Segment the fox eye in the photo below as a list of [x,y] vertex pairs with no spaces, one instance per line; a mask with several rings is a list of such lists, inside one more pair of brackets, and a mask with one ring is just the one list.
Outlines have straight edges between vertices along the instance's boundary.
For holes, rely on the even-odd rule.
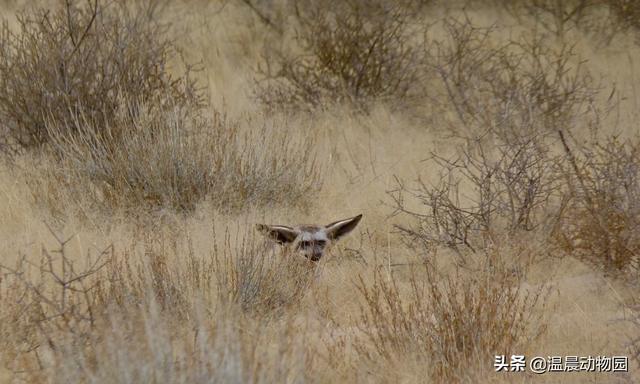
[[309,241],[301,241],[299,242],[297,247],[300,249],[305,249],[316,246],[324,247],[325,243],[326,245],[326,240],[319,239],[321,240]]

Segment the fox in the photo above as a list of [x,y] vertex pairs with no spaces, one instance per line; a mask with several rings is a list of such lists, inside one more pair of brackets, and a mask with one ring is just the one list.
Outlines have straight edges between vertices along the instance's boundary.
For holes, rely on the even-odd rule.
[[353,217],[336,221],[326,225],[301,225],[293,226],[277,225],[257,224],[257,230],[268,238],[273,240],[281,245],[290,247],[309,260],[313,262],[318,262],[324,255],[326,250],[334,243],[352,231],[358,224],[364,215],[360,214]]

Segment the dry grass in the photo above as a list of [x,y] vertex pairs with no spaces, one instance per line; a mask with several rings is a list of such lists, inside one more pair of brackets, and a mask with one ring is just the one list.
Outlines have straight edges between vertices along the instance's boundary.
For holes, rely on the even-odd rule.
[[98,2],[85,4],[67,2],[50,14],[45,10],[31,11],[20,15],[15,33],[6,24],[1,41],[6,52],[0,69],[6,90],[0,98],[0,110],[4,119],[5,158],[12,158],[23,149],[38,146],[26,156],[34,158],[38,165],[30,183],[35,198],[58,219],[64,219],[67,199],[78,201],[84,210],[72,214],[87,216],[88,212],[122,211],[131,214],[162,210],[191,211],[208,199],[216,209],[231,211],[271,205],[284,201],[293,206],[307,204],[322,181],[321,163],[316,160],[315,136],[307,132],[288,132],[279,118],[262,119],[244,116],[233,120],[205,103],[202,90],[195,85],[188,70],[176,78],[172,77],[172,66],[178,59],[176,48],[159,16],[163,8],[160,3],[142,2],[135,4]]
[[157,22],[158,3],[148,2],[133,6],[120,2],[107,3],[71,1],[53,10],[33,10],[19,15],[17,32],[4,23],[0,35],[0,80],[3,91],[0,99],[2,152],[13,154],[26,147],[36,146],[48,141],[47,120],[62,122],[73,120],[73,112],[79,108],[100,128],[113,124],[112,118],[118,107],[118,93],[161,109],[158,97],[170,93],[175,103],[189,105],[201,102],[202,97],[187,73],[174,78],[168,68],[177,56],[174,46],[165,33],[167,27]]
[[[568,212],[559,225],[556,235],[557,241],[563,250],[599,267],[614,275],[631,276],[634,280],[638,272],[638,256],[640,252],[640,243],[637,235],[640,224],[640,204],[639,145],[637,139],[623,142],[614,136],[605,139],[603,144],[597,142],[581,149],[579,159],[570,152],[573,169],[568,172],[572,191]],[[567,143],[567,151],[571,150]]]
[[418,77],[418,51],[411,41],[409,29],[411,7],[403,2],[396,5],[381,3],[370,4],[352,0],[344,2],[338,1],[309,2],[296,9],[298,24],[296,41],[303,53],[296,53],[290,50],[267,56],[258,85],[257,95],[259,100],[271,109],[294,107],[306,109],[321,108],[328,104],[348,102],[357,107],[363,108],[373,101],[398,101],[409,95]]
[[[459,268],[448,274],[441,274],[429,264],[418,266],[412,272],[408,282],[408,289],[402,289],[398,278],[388,279],[380,270],[375,274],[372,287],[362,279],[358,282],[358,289],[364,300],[361,310],[358,328],[362,335],[355,343],[355,347],[373,369],[382,362],[383,370],[379,373],[388,377],[389,381],[400,378],[402,372],[424,365],[423,372],[436,381],[459,381],[473,378],[476,373],[470,367],[483,371],[491,365],[490,357],[500,354],[508,355],[515,354],[543,330],[535,328],[543,324],[534,309],[544,301],[544,287],[540,286],[531,292],[523,292],[520,279],[505,268],[498,253],[487,255],[480,270],[469,273]],[[388,366],[395,368],[389,373]]]
[[239,242],[235,251],[231,244],[228,233],[223,248],[219,250],[214,250],[216,263],[215,273],[221,302],[235,304],[247,313],[259,316],[263,318],[284,313],[301,304],[301,300],[308,292],[313,282],[314,275],[317,265],[297,258],[295,254],[279,255],[273,247],[266,247],[251,236]]
[[[309,280],[289,263],[279,262],[260,245],[254,241],[240,238],[234,248],[226,239],[223,251],[214,247],[212,256],[196,254],[188,238],[182,245],[150,237],[124,251],[116,251],[112,245],[95,254],[86,253],[83,264],[72,257],[69,248],[70,239],[57,238],[58,246],[52,250],[43,249],[40,260],[20,255],[15,266],[2,266],[3,303],[10,304],[2,314],[4,343],[16,360],[9,366],[18,377],[39,381],[54,370],[53,382],[104,380],[118,382],[133,380],[162,380],[188,382],[211,379],[269,382],[305,372],[294,372],[296,367],[284,367],[276,373],[272,370],[282,356],[276,351],[271,352],[264,342],[280,336],[288,354],[290,348],[309,348],[293,340],[293,330],[297,327],[283,310],[297,304],[309,288]],[[266,356],[273,356],[272,366],[263,367]],[[110,369],[119,368],[119,377],[109,377]],[[141,365],[129,363],[140,359],[150,359]],[[109,353],[113,359],[102,359],[103,353]],[[298,359],[304,357],[291,354],[292,361]]]
[[[50,143],[46,163],[56,166],[40,166],[39,177],[31,181],[36,200],[67,194],[95,210],[106,212],[114,210],[136,211],[152,209],[171,209],[179,211],[193,211],[198,204],[208,199],[216,209],[232,211],[254,206],[277,205],[283,201],[293,206],[306,204],[323,181],[314,146],[315,139],[309,134],[287,132],[280,121],[233,120],[216,111],[211,111],[209,115],[173,104],[173,98],[166,97],[164,110],[156,111],[146,103],[123,98],[118,109],[111,118],[113,125],[99,126],[81,111],[72,115],[73,120],[66,122],[52,120],[47,127]],[[55,212],[64,211],[55,201],[49,201],[47,206]]]
[[[265,317],[255,320],[244,316],[240,305],[231,304],[212,307],[211,292],[212,263],[190,253],[186,262],[177,262],[170,249],[150,250],[145,247],[142,260],[135,262],[112,253],[104,272],[88,271],[69,284],[63,284],[50,274],[51,280],[39,282],[55,290],[67,290],[68,295],[46,294],[38,287],[27,285],[22,287],[29,299],[19,302],[17,312],[30,314],[29,321],[3,322],[11,326],[12,336],[4,341],[22,346],[12,368],[17,376],[27,380],[41,381],[47,376],[54,382],[85,381],[128,382],[132,381],[199,382],[212,380],[262,382],[285,381],[304,377],[303,365],[307,346],[293,338],[296,327],[287,319],[283,324],[266,322]],[[9,284],[18,281],[27,284],[26,277],[11,272],[6,278]],[[271,350],[270,343],[277,338],[282,342],[282,349]],[[291,359],[291,365],[274,370],[283,360]]]
[[[535,14],[507,15],[491,0],[461,12],[462,3],[355,1],[323,3],[296,9],[295,2],[167,2],[149,14],[146,2],[127,3],[128,17],[118,18],[124,3],[101,3],[95,20],[83,1],[66,14],[63,2],[50,12],[51,27],[43,17],[16,22],[14,11],[26,2],[0,2],[10,16],[4,35],[11,51],[3,63],[39,62],[0,80],[17,80],[0,97],[38,112],[4,120],[5,133],[26,133],[28,151],[12,151],[0,170],[0,294],[0,382],[166,382],[177,383],[224,382],[381,382],[638,382],[637,238],[638,144],[624,132],[634,132],[638,106],[636,70],[626,67],[640,55],[632,34],[621,28],[609,48],[603,48],[582,28],[583,18],[567,19],[561,39],[543,40]],[[325,222],[363,212],[362,224],[315,265],[271,243],[254,232],[254,223]],[[630,355],[629,374],[585,373],[535,375],[493,372],[494,355]],[[284,62],[295,63],[303,88],[282,77],[288,99],[271,98],[274,109],[254,102],[251,87],[264,56],[295,40]],[[61,72],[79,84],[69,90],[78,100],[36,99],[38,89],[60,90],[55,66],[63,62],[71,72]],[[202,62],[202,94],[185,92],[193,85],[172,53],[176,45],[193,62]],[[111,76],[112,94],[95,84],[102,67]],[[99,35],[128,28],[133,33]],[[157,81],[142,87],[151,72]],[[411,110],[396,107],[411,99]]]

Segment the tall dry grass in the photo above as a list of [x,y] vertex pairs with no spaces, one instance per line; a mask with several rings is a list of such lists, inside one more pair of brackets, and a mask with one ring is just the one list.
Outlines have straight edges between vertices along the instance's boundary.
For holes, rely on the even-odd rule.
[[[363,271],[348,279],[344,288],[353,292],[359,304],[350,347],[325,331],[326,324],[311,319],[328,316],[336,330],[352,329],[351,321],[334,310],[319,280],[327,264],[313,264],[290,255],[276,254],[253,234],[240,232],[215,240],[210,255],[197,252],[190,238],[174,241],[162,235],[147,238],[122,250],[111,246],[78,258],[71,255],[70,239],[56,236],[58,245],[37,255],[19,255],[13,265],[2,264],[2,321],[3,348],[13,361],[7,366],[16,377],[37,382],[47,377],[55,383],[69,380],[123,382],[142,380],[181,382],[220,380],[235,380],[252,382],[326,380],[338,377],[358,377],[364,367],[373,374],[392,381],[403,370],[415,368],[436,380],[458,380],[469,375],[465,367],[490,361],[494,353],[516,351],[538,335],[535,309],[542,303],[543,287],[528,292],[519,288],[519,278],[502,267],[497,253],[482,271],[442,270],[427,264],[418,266],[408,279],[386,274],[380,269],[365,268],[367,274],[373,271],[374,281],[368,282]],[[334,373],[322,371],[350,360],[356,362]],[[115,368],[118,375],[108,375]]]
[[274,52],[269,52],[261,66],[257,84],[257,98],[269,109],[295,108],[314,109],[346,102],[358,108],[365,108],[372,102],[396,102],[410,96],[419,77],[419,51],[411,41],[411,13],[416,7],[413,1],[394,4],[382,2],[366,3],[357,0],[341,1],[308,2],[295,8],[296,32],[295,42],[301,52],[289,48]]
[[[43,251],[41,260],[20,256],[16,266],[2,266],[2,321],[3,347],[14,360],[8,366],[19,379],[38,381],[48,378],[54,382],[87,381],[128,382],[133,381],[205,382],[214,381],[268,382],[296,380],[306,377],[305,355],[313,347],[303,344],[297,332],[305,327],[294,323],[290,312],[273,312],[284,301],[274,301],[274,289],[285,295],[290,291],[284,288],[301,277],[286,271],[292,264],[277,263],[284,268],[269,268],[273,262],[259,257],[267,254],[258,243],[237,252],[227,242],[224,251],[235,253],[204,255],[182,249],[177,245],[147,239],[141,244],[133,244],[129,251],[117,251],[111,246],[96,255],[87,254],[84,263],[70,256],[67,239],[60,238],[57,248]],[[282,346],[273,350],[271,345],[276,338]],[[253,269],[246,268],[246,260],[253,260]],[[250,288],[253,282],[263,289],[257,290]],[[275,318],[262,315],[269,309]],[[304,295],[306,290],[296,290],[295,295]],[[286,366],[282,364],[287,355],[291,359]],[[114,377],[113,368],[119,371]]]
[[357,284],[359,293],[364,300],[359,315],[358,330],[361,334],[354,343],[357,351],[367,363],[368,368],[390,381],[400,380],[404,372],[411,372],[417,382],[420,374],[428,375],[434,382],[451,381],[455,382],[472,379],[478,370],[487,374],[491,356],[515,354],[542,332],[540,314],[536,310],[544,301],[544,286],[527,292],[521,288],[519,278],[507,269],[500,258],[505,257],[496,252],[482,262],[483,269],[470,274],[460,268],[451,273],[442,274],[430,264],[415,267],[404,289],[397,278],[389,278],[378,269],[372,284],[360,279]]
[[71,1],[52,10],[37,9],[19,14],[17,31],[4,22],[0,36],[0,50],[2,54],[0,61],[0,79],[3,90],[0,101],[2,152],[12,154],[26,147],[39,145],[48,141],[47,120],[61,122],[73,120],[73,112],[80,108],[98,127],[113,125],[112,118],[118,107],[118,93],[161,109],[159,97],[165,94],[171,94],[175,104],[190,105],[203,102],[201,92],[187,72],[174,77],[169,69],[179,57],[174,44],[166,34],[167,26],[158,22],[159,2],[140,2],[134,5],[130,3],[93,1],[89,2]]
[[[174,103],[173,98],[166,97],[164,110],[156,111],[146,103],[123,98],[109,125],[101,127],[81,111],[71,115],[73,120],[64,122],[52,120],[48,123],[47,131],[50,138],[49,151],[45,152],[55,167],[44,166],[40,178],[33,180],[33,189],[37,199],[45,198],[50,194],[66,193],[95,210],[168,209],[191,212],[200,202],[209,201],[216,209],[231,211],[246,207],[285,204],[292,206],[307,204],[322,183],[322,174],[313,136],[302,132],[292,133],[287,131],[282,120],[262,121],[255,120],[235,121],[216,111],[193,110]],[[63,210],[51,201],[50,206],[57,211]]]
[[[198,204],[208,201],[217,209],[232,211],[245,207],[273,205],[283,201],[292,206],[305,205],[323,181],[316,155],[315,138],[311,133],[287,131],[281,119],[262,120],[248,117],[240,121],[231,119],[207,104],[201,88],[192,79],[189,64],[186,72],[174,76],[176,62],[179,58],[176,45],[168,35],[169,27],[158,18],[164,7],[161,3],[143,2],[128,5],[123,2],[107,3],[97,2],[67,2],[52,12],[37,9],[20,15],[16,32],[5,25],[1,40],[5,54],[0,71],[5,90],[0,101],[4,124],[4,151],[8,157],[37,144],[42,148],[29,154],[39,164],[30,181],[33,197],[60,219],[70,215],[84,215],[88,212],[168,210],[193,211]],[[85,212],[68,212],[64,199],[78,201]]]

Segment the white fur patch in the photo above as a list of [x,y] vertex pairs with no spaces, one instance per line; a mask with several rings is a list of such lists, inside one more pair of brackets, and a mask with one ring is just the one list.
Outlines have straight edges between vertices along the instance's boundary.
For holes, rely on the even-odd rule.
[[302,232],[300,235],[300,240],[303,241],[315,241],[322,240],[327,241],[329,240],[324,230],[318,230],[320,231],[312,232]]

